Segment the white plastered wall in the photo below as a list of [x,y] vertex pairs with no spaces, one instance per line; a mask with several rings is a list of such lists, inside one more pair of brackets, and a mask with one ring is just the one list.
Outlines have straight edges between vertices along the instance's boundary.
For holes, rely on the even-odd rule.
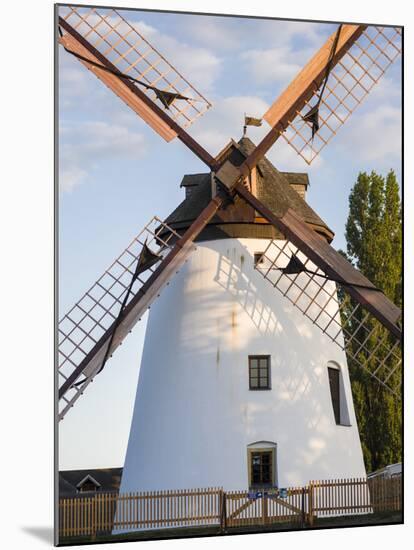
[[[272,441],[277,447],[277,479],[280,487],[306,485],[309,480],[366,476],[352,399],[345,354],[253,268],[253,254],[264,250],[268,241],[261,239],[225,239],[200,243],[183,268],[165,289],[150,311],[130,435],[121,484],[120,492],[221,486],[228,491],[248,488],[247,447],[255,442]],[[249,391],[248,355],[271,355],[272,390],[267,391]],[[332,361],[342,370],[341,396],[346,402],[348,425],[336,425],[330,395],[327,365]]]

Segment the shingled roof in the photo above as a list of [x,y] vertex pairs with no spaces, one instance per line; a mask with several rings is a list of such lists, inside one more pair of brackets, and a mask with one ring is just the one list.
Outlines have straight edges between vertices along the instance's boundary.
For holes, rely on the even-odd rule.
[[[284,201],[316,231],[331,241],[334,235],[327,225],[288,182],[298,179],[298,174],[280,173],[266,157],[258,163],[256,195],[270,210],[276,214],[280,211],[280,198],[283,197]],[[198,240],[203,240],[215,238],[241,237],[260,238],[275,238],[280,236],[274,228],[258,217],[257,213],[240,198],[236,197],[234,202],[225,209],[218,212],[199,236]],[[166,220],[167,224],[178,230],[184,230],[193,222],[212,198],[212,179],[210,173],[185,175],[181,184],[186,188],[189,184],[192,190]],[[238,143],[232,142],[227,146],[225,154],[237,150],[246,156],[256,147],[249,138],[244,137]],[[308,184],[307,174],[300,174],[300,178],[304,185]]]

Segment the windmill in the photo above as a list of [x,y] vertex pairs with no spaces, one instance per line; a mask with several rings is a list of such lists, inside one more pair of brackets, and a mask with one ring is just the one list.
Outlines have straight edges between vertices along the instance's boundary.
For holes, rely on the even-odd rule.
[[401,383],[401,310],[330,245],[333,234],[288,182],[296,175],[280,173],[264,156],[280,137],[288,142],[305,161],[311,164],[399,54],[401,34],[398,28],[342,24],[262,116],[271,129],[257,146],[246,139],[231,142],[214,158],[185,130],[212,105],[115,9],[64,7],[59,18],[60,43],[167,141],[177,138],[208,166],[208,173],[183,178],[187,199],[165,220],[154,217],[110,267],[59,322],[59,421],[64,418],[152,303],[121,489],[123,491],[217,485],[236,490],[249,484],[301,484],[330,472],[342,477],[365,476],[349,381],[347,357],[398,397]]

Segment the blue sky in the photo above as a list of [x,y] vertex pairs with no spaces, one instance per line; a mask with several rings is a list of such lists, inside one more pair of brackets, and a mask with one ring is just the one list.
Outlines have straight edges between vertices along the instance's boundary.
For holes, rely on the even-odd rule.
[[[75,59],[59,47],[59,119],[60,165],[59,219],[60,317],[70,307],[113,261],[154,214],[164,218],[183,198],[183,190],[178,187],[184,174],[205,171],[204,165],[177,140],[167,144]],[[213,103],[213,108],[189,130],[212,154],[216,154],[231,137],[237,139],[241,136],[244,112],[259,118],[305,63],[335,29],[335,25],[219,17],[152,13],[130,11],[123,14]],[[401,63],[397,61],[310,168],[280,139],[267,156],[282,171],[308,171],[311,184],[307,200],[336,233],[334,247],[344,247],[344,226],[347,214],[349,192],[359,171],[376,171],[384,174],[392,167],[401,179]],[[118,466],[123,464],[145,330],[144,319],[133,332],[60,425],[60,465],[61,469]],[[249,135],[256,143],[268,128],[249,128]]]

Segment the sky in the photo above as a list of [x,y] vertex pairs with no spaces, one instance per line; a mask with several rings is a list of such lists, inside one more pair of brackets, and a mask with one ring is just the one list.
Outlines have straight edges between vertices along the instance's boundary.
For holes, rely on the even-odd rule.
[[[75,303],[139,232],[154,214],[164,219],[185,197],[179,185],[184,174],[208,171],[205,166],[177,139],[167,144],[133,112],[75,59],[59,47],[59,319]],[[337,27],[331,24],[128,11],[124,15],[205,96],[213,103],[213,107],[190,128],[189,132],[214,156],[231,138],[240,139],[242,132],[244,113],[260,118],[300,69]],[[310,168],[284,141],[279,140],[267,155],[279,170],[308,172],[310,180],[307,201],[336,233],[333,245],[337,248],[345,248],[344,229],[348,211],[348,196],[359,172],[374,170],[385,175],[392,167],[401,181],[401,61],[397,60]],[[59,469],[114,467],[123,465],[137,383],[146,323],[145,316],[59,426]],[[268,129],[264,123],[263,128],[249,128],[248,136],[257,143]]]

